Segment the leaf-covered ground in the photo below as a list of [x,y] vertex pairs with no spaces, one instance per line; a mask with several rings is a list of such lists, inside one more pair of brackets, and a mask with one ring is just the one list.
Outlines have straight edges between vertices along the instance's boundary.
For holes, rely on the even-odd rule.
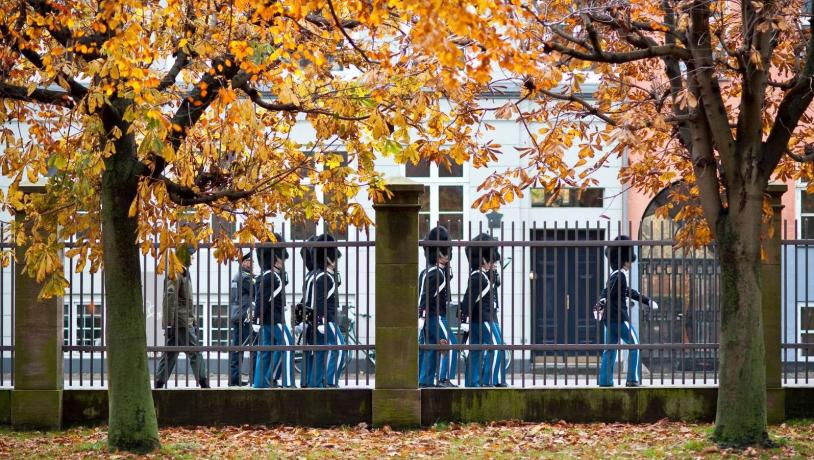
[[[386,429],[369,429],[363,426],[332,429],[243,427],[226,427],[174,428],[161,430],[162,450],[145,458],[172,458],[187,459],[210,458],[238,459],[249,458],[423,458],[446,459],[495,458],[504,459],[533,458],[814,458],[814,424],[810,421],[797,421],[773,427],[771,431],[777,447],[770,449],[720,450],[708,440],[712,425],[663,422],[648,425],[610,424],[532,424],[516,422],[497,423],[489,425],[440,425],[430,429],[402,432]],[[0,458],[128,458],[133,456],[107,454],[104,428],[78,428],[54,433],[24,433],[0,430]]]

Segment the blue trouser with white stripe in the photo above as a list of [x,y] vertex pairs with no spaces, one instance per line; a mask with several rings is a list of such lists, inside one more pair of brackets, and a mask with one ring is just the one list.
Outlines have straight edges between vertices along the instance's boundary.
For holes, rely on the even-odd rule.
[[[604,328],[605,334],[605,343],[614,345],[618,344],[620,339],[627,344],[639,344],[639,339],[634,327],[626,321],[622,323],[612,322],[606,323]],[[613,386],[613,374],[617,353],[617,349],[605,349],[602,354],[599,377],[599,386]],[[638,349],[629,349],[628,364],[627,383],[636,383],[640,382],[641,368]]]
[[[491,365],[485,367],[485,370],[489,378],[484,382],[489,382],[493,385],[506,385],[506,350],[493,350]],[[505,344],[502,335],[502,331],[497,321],[490,322],[491,330],[491,343],[495,345],[501,345]]]
[[[431,313],[427,318],[419,340],[420,344],[424,339],[426,344],[438,344],[443,340],[450,342],[450,336],[448,324],[446,318]],[[419,365],[419,384],[424,385],[434,385],[437,374],[439,353],[444,356],[450,353],[446,352],[440,353],[440,350],[429,349],[420,351]]]
[[[448,381],[456,375],[459,356],[459,350],[450,350],[446,352],[442,352],[438,376],[440,382]],[[455,335],[449,328],[446,317],[442,317],[441,320],[447,332],[447,339],[450,345],[455,345],[458,343]]]
[[[489,367],[493,360],[494,350],[477,350],[473,349],[469,353],[467,361],[467,365],[465,383],[466,387],[477,387],[491,385],[489,377],[490,372]],[[490,322],[479,322],[471,324],[469,340],[471,345],[488,344],[492,344],[492,336]]]
[[[305,355],[303,371],[307,373],[307,387],[312,388],[323,388],[329,386],[338,386],[340,378],[345,366],[346,356],[346,350],[319,350],[310,355]],[[324,333],[317,330],[314,338],[315,331],[309,327],[305,330],[307,343],[321,345],[345,345],[345,339],[335,322],[328,322],[324,328]]]
[[[284,351],[262,351],[258,353],[254,376],[254,388],[267,388],[271,386],[272,374],[275,381],[282,378],[282,387],[294,387],[294,363],[293,350]],[[289,330],[285,325],[280,323],[272,325],[263,325],[260,332],[260,345],[293,345],[293,339]]]
[[[275,351],[272,358],[274,371],[274,379],[276,382],[279,378],[282,387],[295,387],[294,368],[294,354],[293,350],[287,350],[283,351]],[[284,324],[277,323],[274,329],[274,339],[275,345],[285,345],[289,346],[294,343],[292,335],[288,327]]]

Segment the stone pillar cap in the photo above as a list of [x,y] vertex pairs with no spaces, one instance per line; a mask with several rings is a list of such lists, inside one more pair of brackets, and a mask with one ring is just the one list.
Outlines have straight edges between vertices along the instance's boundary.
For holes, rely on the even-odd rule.
[[405,177],[395,176],[385,178],[386,185],[389,190],[395,193],[402,192],[423,192],[424,189],[424,185],[420,183],[407,178]]

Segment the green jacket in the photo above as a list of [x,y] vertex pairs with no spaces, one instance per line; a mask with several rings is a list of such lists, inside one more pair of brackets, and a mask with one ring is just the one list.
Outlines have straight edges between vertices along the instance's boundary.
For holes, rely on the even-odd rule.
[[162,324],[163,328],[174,327],[184,328],[185,327],[193,327],[197,325],[197,309],[193,302],[192,295],[191,278],[188,270],[184,269],[182,273],[176,275],[174,280],[169,279],[169,277],[165,278],[165,283],[163,303],[163,313]]

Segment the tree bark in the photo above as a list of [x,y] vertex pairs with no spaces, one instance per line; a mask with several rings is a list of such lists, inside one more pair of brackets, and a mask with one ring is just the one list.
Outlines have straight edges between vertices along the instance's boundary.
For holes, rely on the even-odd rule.
[[[721,287],[720,378],[714,438],[719,444],[741,446],[768,443],[767,430],[765,374],[765,348],[763,334],[760,282],[760,240],[762,209],[762,193],[748,193],[743,205],[730,202],[729,212],[719,219],[716,231],[718,254],[721,270]],[[730,191],[730,196],[734,200],[740,195]]]
[[[132,134],[124,134],[116,143],[116,153],[105,160],[105,169],[102,179],[102,216],[106,298],[108,307],[107,334],[109,373],[109,415],[108,446],[111,451],[119,450],[146,453],[160,448],[157,422],[149,376],[146,348],[147,344],[142,300],[141,269],[137,244],[137,217],[128,217],[130,206],[137,193],[138,179],[135,170],[135,143]],[[128,133],[124,125],[120,132]]]

